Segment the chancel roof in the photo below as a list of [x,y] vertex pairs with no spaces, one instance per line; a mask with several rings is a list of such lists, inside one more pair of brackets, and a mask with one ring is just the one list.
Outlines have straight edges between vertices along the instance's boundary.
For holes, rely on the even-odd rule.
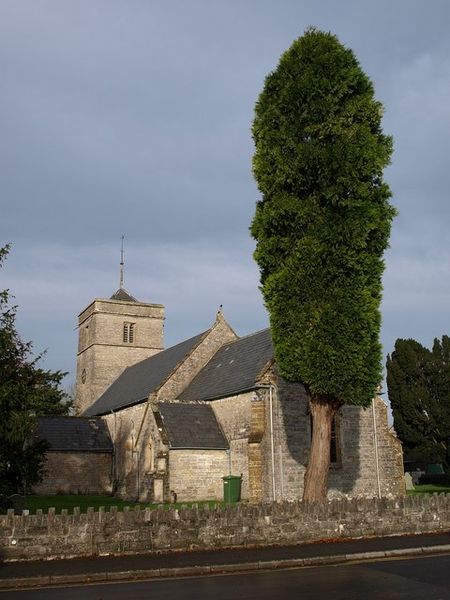
[[175,403],[160,403],[158,407],[168,440],[170,448],[175,449],[228,449],[229,445],[218,423],[213,410],[211,406],[207,404],[201,404]]
[[258,377],[263,369],[274,357],[273,347],[269,328],[265,329],[227,344],[220,348],[209,362],[192,381],[188,387],[179,395],[179,400],[189,401],[196,400],[209,400],[229,396],[254,389]]
[[36,434],[38,438],[45,440],[50,444],[49,451],[112,452],[112,444],[106,423],[102,419],[92,418],[57,416],[51,417],[39,417],[38,421]]
[[174,370],[201,341],[207,332],[204,332],[139,362],[127,368],[123,372],[91,407],[84,412],[84,416],[103,415],[144,401],[163,384]]

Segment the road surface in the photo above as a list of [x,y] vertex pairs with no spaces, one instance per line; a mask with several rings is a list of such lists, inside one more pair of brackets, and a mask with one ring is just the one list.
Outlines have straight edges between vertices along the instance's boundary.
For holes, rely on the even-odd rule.
[[0,600],[126,600],[279,600],[362,600],[450,600],[450,554],[429,557],[400,560],[390,560],[360,564],[347,564],[329,567],[321,567],[231,575],[122,583],[118,583],[0,592]]

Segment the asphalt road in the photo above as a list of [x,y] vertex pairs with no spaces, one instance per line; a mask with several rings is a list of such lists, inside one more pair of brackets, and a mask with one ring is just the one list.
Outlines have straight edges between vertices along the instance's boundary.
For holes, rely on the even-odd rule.
[[232,600],[300,600],[413,600],[450,600],[450,554],[432,557],[351,564],[328,567],[320,567],[291,570],[179,579],[146,581],[134,583],[119,583],[0,592],[0,600],[80,600]]

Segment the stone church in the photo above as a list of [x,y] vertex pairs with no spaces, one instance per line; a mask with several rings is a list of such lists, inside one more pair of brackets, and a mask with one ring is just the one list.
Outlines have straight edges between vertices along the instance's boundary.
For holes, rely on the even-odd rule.
[[[211,326],[203,332],[168,349],[163,348],[164,306],[137,301],[122,287],[108,299],[95,299],[78,316],[79,339],[77,364],[76,405],[78,417],[40,419],[39,434],[49,441],[46,476],[36,491],[40,493],[70,492],[111,493],[126,499],[161,502],[177,497],[178,501],[223,499],[223,476],[242,475],[242,498],[254,502],[293,500],[302,497],[303,479],[310,449],[311,427],[307,397],[303,385],[287,382],[278,374],[269,329],[239,338],[219,310]],[[404,493],[402,452],[400,443],[388,428],[386,404],[376,396],[369,409],[345,405],[336,417],[333,427],[329,484],[330,495],[342,494],[372,496]]]

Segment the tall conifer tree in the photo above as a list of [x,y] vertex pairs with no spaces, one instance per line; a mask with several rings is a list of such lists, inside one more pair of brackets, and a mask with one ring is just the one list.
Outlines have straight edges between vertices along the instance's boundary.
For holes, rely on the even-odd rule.
[[285,379],[304,383],[309,394],[313,427],[310,457],[305,477],[304,498],[308,502],[326,496],[330,454],[331,425],[336,411],[345,403],[368,406],[381,379],[381,347],[379,342],[382,257],[387,246],[394,210],[389,203],[390,191],[382,177],[384,167],[389,163],[393,142],[381,130],[382,105],[374,99],[373,86],[350,49],[345,48],[332,33],[309,29],[283,54],[276,69],[269,75],[256,105],[253,132],[255,147],[253,170],[262,198],[257,204],[251,231],[258,244],[254,255],[260,268],[263,296],[269,313],[277,363]]

